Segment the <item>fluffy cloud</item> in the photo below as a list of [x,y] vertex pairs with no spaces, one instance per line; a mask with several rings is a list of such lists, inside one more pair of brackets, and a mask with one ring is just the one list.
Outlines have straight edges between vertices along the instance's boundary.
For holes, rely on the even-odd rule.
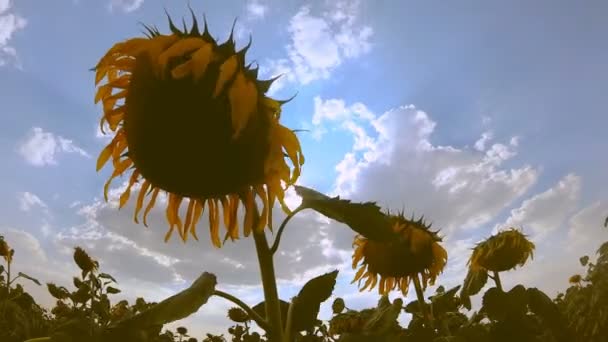
[[435,130],[436,124],[426,113],[411,106],[405,106],[388,111],[378,116],[359,103],[348,106],[336,99],[324,100],[316,98],[313,120],[316,125],[336,125],[351,133],[354,139],[353,150],[345,155],[336,168],[337,174],[334,192],[338,194],[364,200],[378,200],[383,206],[393,210],[405,208],[405,212],[423,214],[434,222],[447,233],[478,228],[490,221],[517,198],[521,196],[536,182],[538,171],[527,165],[511,169],[503,167],[503,163],[516,155],[516,143],[507,144],[495,143],[485,151],[451,146],[437,146],[431,142],[431,135]]
[[268,9],[267,5],[263,4],[258,0],[251,0],[247,3],[246,7],[248,18],[252,20],[264,18],[264,17],[267,13]]
[[368,52],[371,48],[370,40],[374,30],[369,26],[357,24],[359,13],[359,2],[336,1],[331,3],[331,7],[320,14],[314,14],[310,6],[304,6],[291,18],[288,28],[290,35],[290,43],[286,46],[288,58],[268,61],[261,70],[271,76],[282,74],[286,75],[274,83],[271,92],[275,92],[284,86],[286,82],[298,82],[304,85],[318,79],[327,79],[335,68],[342,64],[345,59],[354,58]]
[[511,215],[501,227],[524,227],[527,233],[533,233],[532,237],[539,240],[549,233],[561,227],[564,222],[577,208],[581,190],[581,178],[573,174],[569,174],[562,179],[553,187],[544,192],[523,201],[520,207],[511,210]]
[[109,6],[110,11],[117,9],[123,12],[128,13],[132,12],[140,8],[143,4],[144,0],[111,0],[108,6]]
[[48,208],[45,202],[41,200],[38,196],[32,193],[28,192],[22,192],[18,194],[19,208],[23,211],[29,211],[35,207],[39,207],[43,209],[47,209]]
[[75,153],[85,157],[90,158],[88,153],[76,145],[70,140],[54,134],[50,132],[45,132],[42,128],[34,127],[27,135],[25,139],[21,142],[18,148],[18,153],[30,164],[38,167],[57,164],[57,155],[60,153]]
[[13,46],[9,45],[10,41],[15,33],[25,27],[27,22],[24,18],[16,14],[11,11],[11,0],[0,0],[0,67],[14,62],[18,68],[19,66],[16,49]]

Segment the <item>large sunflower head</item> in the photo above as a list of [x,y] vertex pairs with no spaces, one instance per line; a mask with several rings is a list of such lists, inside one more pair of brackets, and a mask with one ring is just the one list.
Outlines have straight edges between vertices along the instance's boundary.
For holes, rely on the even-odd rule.
[[500,232],[490,237],[484,241],[476,245],[468,262],[470,267],[475,270],[483,269],[495,272],[500,272],[513,269],[518,266],[523,266],[528,259],[533,257],[533,253],[535,245],[527,239],[525,235],[514,227]]
[[[135,212],[135,222],[146,202],[143,218],[146,226],[146,217],[161,191],[167,194],[166,216],[170,226],[165,241],[176,228],[184,242],[189,234],[197,239],[195,227],[204,209],[208,208],[211,236],[213,244],[220,247],[219,220],[221,212],[227,231],[225,238],[238,239],[237,213],[241,202],[245,209],[244,232],[246,236],[254,229],[261,230],[270,225],[272,207],[277,198],[285,212],[289,210],[284,202],[284,190],[296,182],[304,161],[298,140],[294,132],[279,123],[282,102],[269,98],[265,94],[274,80],[257,80],[258,69],[244,63],[249,44],[237,52],[232,34],[226,42],[220,44],[209,34],[206,23],[202,34],[193,13],[193,28],[178,30],[169,17],[170,34],[162,34],[155,28],[144,26],[147,31],[146,37],[129,39],[113,46],[101,59],[95,68],[97,85],[105,78],[105,84],[98,86],[95,101],[103,103],[102,131],[107,125],[114,137],[100,154],[97,164],[98,171],[111,158],[114,170],[104,189],[106,197],[110,182],[127,171],[131,172],[127,188],[120,198],[119,207],[125,206],[134,184],[140,183]],[[188,208],[184,211],[180,213],[180,204]],[[261,201],[262,209],[258,209],[256,201]]]
[[378,290],[380,294],[385,294],[396,288],[400,289],[404,295],[408,292],[410,280],[414,277],[421,276],[422,284],[426,289],[427,284],[433,284],[436,278],[442,271],[447,261],[447,252],[439,243],[442,239],[426,225],[422,218],[418,220],[408,219],[401,214],[389,216],[394,238],[387,240],[372,240],[360,235],[356,236],[353,245],[355,249],[352,264],[353,269],[359,267],[353,281],[359,281],[359,286],[366,279],[361,291],[374,288],[379,281]]

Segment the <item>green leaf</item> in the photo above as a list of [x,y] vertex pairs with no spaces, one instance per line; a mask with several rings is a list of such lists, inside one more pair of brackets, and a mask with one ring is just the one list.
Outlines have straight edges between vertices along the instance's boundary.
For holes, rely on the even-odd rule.
[[41,286],[41,282],[36,279],[24,273],[20,272],[19,271],[18,275],[35,283],[39,286]]
[[130,331],[139,331],[156,326],[159,326],[185,318],[198,311],[201,306],[207,302],[209,298],[213,295],[217,281],[215,275],[205,272],[196,279],[190,287],[170,297],[134,316],[120,322],[111,328],[109,334],[118,338],[123,333]]
[[543,292],[534,287],[527,289],[529,307],[531,311],[540,317],[547,327],[549,327],[553,332],[555,336],[563,336],[568,333],[564,328],[564,319],[557,305]]
[[396,298],[393,303],[386,306],[382,308],[378,307],[370,319],[368,319],[363,329],[367,332],[382,334],[387,332],[394,328],[394,327],[398,326],[397,319],[403,307],[403,300],[400,298]]
[[459,285],[454,287],[447,291],[431,297],[431,304],[433,309],[433,313],[435,316],[439,316],[451,311],[457,311],[458,307],[458,301],[455,296],[458,291],[462,287]]
[[508,298],[506,293],[502,291],[495,287],[493,287],[486,291],[483,297],[482,302],[482,306],[481,310],[486,313],[488,318],[494,320],[499,321],[503,320],[506,316],[506,308],[508,304]]
[[377,206],[375,202],[353,203],[350,200],[342,199],[338,196],[333,198],[327,196],[312,189],[295,185],[295,192],[302,198],[302,207],[309,208],[314,210],[333,220],[346,224],[353,230],[369,239],[379,241],[388,240],[392,238],[393,234],[390,224],[389,216],[380,211],[380,207]]
[[469,269],[462,288],[460,295],[463,306],[469,310],[471,310],[470,296],[477,294],[486,285],[488,277],[487,271],[483,270],[475,270]]
[[49,292],[54,298],[59,299],[65,299],[69,298],[70,294],[68,290],[65,287],[61,286],[59,287],[52,283],[47,283],[47,288]]
[[116,294],[121,292],[121,290],[110,286],[106,288],[106,292],[110,294]]
[[298,294],[293,304],[294,306],[293,310],[292,327],[293,331],[302,331],[312,328],[316,322],[321,303],[327,300],[331,295],[334,289],[338,272],[337,270],[321,275],[310,280],[305,284]]
[[586,266],[587,265],[589,260],[589,256],[585,256],[587,255],[584,256],[579,259],[579,261],[582,266]]
[[[290,305],[289,302],[287,302],[283,300],[279,300],[279,303],[283,326],[285,327],[288,310]],[[252,310],[258,314],[258,315],[264,319],[266,319],[266,316],[265,301],[263,301],[252,307]]]
[[115,283],[118,283],[112,276],[106,273],[101,273],[97,276],[100,278],[107,279],[109,279]]

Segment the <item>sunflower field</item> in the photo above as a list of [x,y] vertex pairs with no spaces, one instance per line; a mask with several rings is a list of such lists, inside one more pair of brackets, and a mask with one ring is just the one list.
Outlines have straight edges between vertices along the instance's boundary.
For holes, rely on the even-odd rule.
[[[274,79],[260,81],[257,68],[244,62],[250,43],[237,52],[232,34],[226,42],[217,42],[209,33],[206,21],[201,28],[193,13],[192,27],[177,29],[170,17],[168,34],[146,25],[146,36],[128,39],[111,46],[94,68],[96,87],[95,102],[102,105],[100,128],[112,138],[97,158],[97,170],[110,166],[113,172],[103,188],[106,199],[112,179],[126,175],[130,182],[119,197],[119,209],[132,200],[135,204],[134,221],[147,226],[147,215],[157,204],[164,203],[168,228],[165,241],[176,235],[183,241],[204,238],[197,231],[197,225],[209,230],[209,239],[217,249],[242,237],[254,239],[265,301],[253,305],[217,288],[216,275],[204,271],[188,288],[157,303],[139,297],[133,302],[114,300],[113,296],[121,292],[118,280],[103,271],[103,265],[81,247],[74,245],[73,258],[81,273],[74,275],[72,284],[53,284],[11,267],[15,258],[25,258],[0,236],[0,342],[71,341],[205,342],[378,341],[468,342],[604,342],[608,341],[608,241],[592,256],[580,257],[581,272],[569,278],[570,287],[552,299],[540,289],[521,284],[505,289],[501,280],[533,258],[535,246],[519,227],[506,227],[473,247],[461,284],[450,289],[438,285],[433,295],[425,297],[427,287],[441,284],[441,275],[449,259],[449,252],[442,244],[442,235],[423,218],[381,209],[375,202],[359,203],[325,194],[297,184],[305,160],[296,131],[281,124],[282,101],[265,96]],[[378,292],[377,306],[355,311],[341,298],[333,299],[331,319],[319,320],[320,305],[330,299],[336,284],[337,270],[309,279],[294,298],[279,298],[273,259],[289,221],[303,210],[312,210],[355,231],[352,254],[353,286]],[[233,323],[221,336],[180,327],[171,332],[163,326],[201,311],[212,296],[220,297],[234,305],[226,314]],[[29,282],[45,287],[57,303],[50,309],[41,307],[20,282]],[[285,202],[285,192],[292,187],[301,199],[301,204],[292,210]],[[271,221],[276,202],[287,218],[277,226]],[[410,322],[403,327],[397,319],[406,315]],[[482,300],[479,308],[471,304],[473,296]],[[406,301],[408,292],[414,291],[416,300]],[[274,240],[270,242],[266,232],[273,231]],[[388,293],[399,294],[392,302]],[[209,222],[198,222],[205,214]]]

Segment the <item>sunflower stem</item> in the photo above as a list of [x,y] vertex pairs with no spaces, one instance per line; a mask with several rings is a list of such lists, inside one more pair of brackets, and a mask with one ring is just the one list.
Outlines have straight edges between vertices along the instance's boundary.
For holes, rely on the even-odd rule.
[[280,301],[279,301],[275,275],[273,261],[273,256],[269,247],[264,230],[261,232],[255,232],[253,233],[261,274],[265,300],[266,317],[270,325],[270,331],[267,331],[269,338],[269,342],[280,342],[283,340],[282,321],[280,309]]
[[245,311],[256,323],[260,327],[265,330],[269,330],[269,326],[267,322],[246,304],[235,296],[219,290],[215,290],[213,294],[217,296],[225,299],[232,302],[237,305]]
[[500,274],[496,271],[493,272],[493,276],[492,278],[495,282],[497,288],[502,292],[504,292],[503,289],[502,284],[499,275]]
[[269,251],[273,254],[275,254],[278,249],[281,237],[287,223],[300,211],[306,208],[302,206],[300,206],[295,209],[289,214],[286,217],[281,224],[277,233],[277,235]]
[[294,303],[298,300],[298,296],[292,298],[291,303],[290,303],[287,315],[287,319],[284,340],[286,342],[290,342],[291,340],[293,321],[293,311],[296,303]]
[[420,280],[417,274],[415,274],[412,279],[413,279],[414,286],[416,291],[417,298],[419,303],[421,312],[425,320],[427,320],[429,325],[433,327],[433,318],[431,314],[428,309],[430,308],[428,308],[424,299],[424,296]]

